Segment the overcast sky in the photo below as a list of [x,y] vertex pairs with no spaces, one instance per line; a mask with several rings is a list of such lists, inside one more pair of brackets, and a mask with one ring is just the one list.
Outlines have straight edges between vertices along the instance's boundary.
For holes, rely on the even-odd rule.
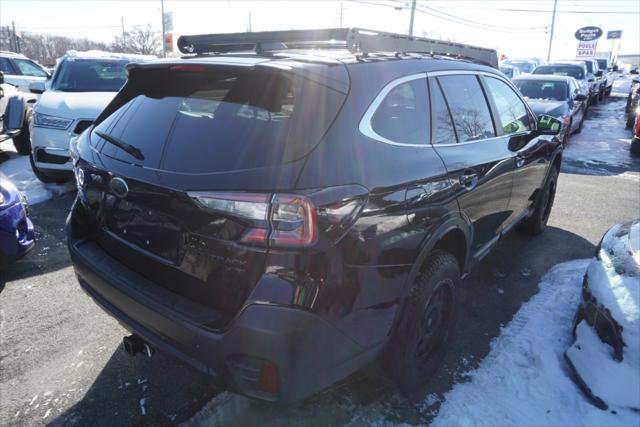
[[[253,31],[282,29],[324,28],[337,27],[341,25],[407,33],[409,24],[411,0],[303,1],[188,1],[164,0],[164,9],[174,14],[174,31],[177,35],[210,32],[232,32],[247,31],[250,22]],[[535,56],[546,59],[553,6],[553,0],[517,1],[419,0],[413,34],[446,39],[494,48],[511,57]],[[121,34],[123,20],[125,30],[150,24],[159,32],[161,27],[160,0],[136,1],[58,1],[0,0],[0,25],[10,25],[14,22],[18,31],[42,32],[89,38],[110,43],[115,35]],[[598,51],[610,51],[612,43],[605,39],[608,30],[623,30],[620,54],[640,54],[640,0],[558,0],[552,58],[574,57],[576,48],[575,31],[582,26],[599,25],[606,33],[599,42]]]

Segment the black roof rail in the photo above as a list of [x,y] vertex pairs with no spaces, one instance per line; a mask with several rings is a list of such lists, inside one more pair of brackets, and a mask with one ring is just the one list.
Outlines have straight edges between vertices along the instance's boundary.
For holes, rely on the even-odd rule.
[[193,35],[180,36],[178,40],[178,47],[181,52],[187,54],[225,53],[252,50],[258,53],[270,51],[304,47],[345,48],[352,53],[365,55],[376,52],[389,52],[416,53],[449,56],[470,60],[498,68],[497,50],[458,43],[358,28],[334,28],[332,29],[298,30]]

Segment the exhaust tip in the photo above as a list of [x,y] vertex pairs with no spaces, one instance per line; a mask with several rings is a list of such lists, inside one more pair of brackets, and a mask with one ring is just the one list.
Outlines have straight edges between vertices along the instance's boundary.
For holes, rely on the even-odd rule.
[[149,357],[153,355],[155,351],[150,345],[145,342],[136,334],[132,334],[123,338],[123,347],[126,353],[130,355],[130,356],[134,356],[139,353],[143,353]]

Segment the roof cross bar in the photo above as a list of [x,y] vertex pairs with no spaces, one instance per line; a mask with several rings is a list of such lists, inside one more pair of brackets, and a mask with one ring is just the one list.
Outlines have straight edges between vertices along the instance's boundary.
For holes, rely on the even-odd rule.
[[304,30],[273,31],[182,36],[178,38],[178,48],[182,53],[191,54],[224,53],[253,50],[258,52],[288,49],[299,47],[345,48],[354,54],[365,54],[378,52],[403,53],[417,53],[450,56],[471,60],[497,68],[498,63],[496,50],[458,43],[358,28],[336,28],[332,29]]

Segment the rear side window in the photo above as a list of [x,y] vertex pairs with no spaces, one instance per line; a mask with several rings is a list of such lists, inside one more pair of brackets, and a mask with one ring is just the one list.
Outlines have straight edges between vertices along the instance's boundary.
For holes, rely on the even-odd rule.
[[457,142],[456,136],[451,116],[440,87],[438,83],[435,79],[430,79],[430,83],[431,103],[433,128],[432,141],[433,144],[453,144]]
[[0,58],[0,72],[4,73],[5,74],[14,74],[14,72],[10,62],[7,58]]
[[426,79],[422,78],[400,84],[392,89],[382,101],[376,110],[371,120],[371,127],[376,134],[393,142],[409,144],[428,144],[429,138],[427,103],[427,92]]
[[443,91],[452,116],[459,142],[464,142],[490,138],[496,136],[489,108],[477,77],[473,75],[453,75],[437,77]]
[[[523,102],[511,88],[505,83],[496,78],[488,77],[483,80],[486,82],[487,90],[495,105],[497,115],[503,130],[503,134],[507,135],[530,130],[530,117]],[[566,84],[560,81],[560,85],[551,85],[551,90],[556,90],[559,88],[564,96],[562,99],[566,99]]]
[[[276,69],[215,66],[204,68],[195,67],[193,71],[178,69],[146,69],[134,71],[122,92],[129,94],[119,107],[99,124],[96,129],[137,147],[144,156],[143,165],[173,172],[210,173],[267,166],[297,159],[317,144],[335,117],[344,99],[344,94],[319,83],[294,74]],[[103,154],[125,161],[135,162],[131,156],[113,144],[103,144],[100,148]],[[91,143],[102,140],[94,132]]]

